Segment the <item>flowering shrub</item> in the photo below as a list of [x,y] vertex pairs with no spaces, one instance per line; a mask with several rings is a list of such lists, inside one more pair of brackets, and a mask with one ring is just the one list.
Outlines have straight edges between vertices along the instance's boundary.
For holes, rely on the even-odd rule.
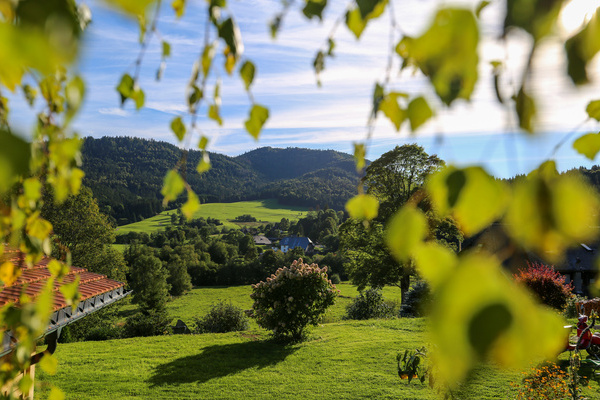
[[569,374],[554,363],[547,363],[533,368],[529,374],[522,372],[525,376],[521,384],[510,384],[518,389],[518,393],[516,399],[520,400],[561,399],[570,399],[569,382]]
[[304,330],[309,324],[316,325],[329,306],[333,305],[338,292],[326,275],[327,267],[320,268],[315,264],[308,265],[300,259],[293,262],[290,267],[280,268],[266,280],[252,286],[253,290],[251,297],[254,301],[250,315],[255,318],[261,327],[272,330],[275,337],[299,340],[304,336]]
[[541,302],[555,309],[562,310],[567,303],[567,301],[572,295],[572,284],[565,284],[565,277],[551,267],[537,263],[528,263],[527,269],[523,269],[514,275],[514,279],[518,282],[522,283],[535,293]]

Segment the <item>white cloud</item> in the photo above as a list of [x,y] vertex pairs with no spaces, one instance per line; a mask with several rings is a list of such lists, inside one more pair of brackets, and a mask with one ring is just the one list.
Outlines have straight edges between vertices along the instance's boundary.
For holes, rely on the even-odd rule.
[[127,117],[131,115],[129,111],[126,110],[121,108],[114,107],[112,108],[101,108],[97,111],[101,114],[114,116]]

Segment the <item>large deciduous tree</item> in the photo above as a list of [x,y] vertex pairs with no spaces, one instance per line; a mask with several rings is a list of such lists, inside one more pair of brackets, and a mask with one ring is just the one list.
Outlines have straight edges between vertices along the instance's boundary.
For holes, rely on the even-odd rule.
[[378,220],[384,222],[408,200],[416,191],[422,187],[428,175],[444,166],[445,162],[435,155],[428,155],[421,146],[414,144],[408,144],[401,146],[397,146],[392,150],[385,153],[367,167],[363,182],[368,193],[376,197],[380,202]]

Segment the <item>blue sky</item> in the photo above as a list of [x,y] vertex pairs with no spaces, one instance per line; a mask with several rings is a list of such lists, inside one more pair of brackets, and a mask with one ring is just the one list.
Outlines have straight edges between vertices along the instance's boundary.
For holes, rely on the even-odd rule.
[[[269,107],[271,116],[257,143],[242,129],[250,104],[236,72],[232,78],[221,72],[212,76],[207,93],[211,94],[215,77],[222,81],[222,115],[225,122],[222,128],[206,118],[206,102],[200,112],[200,130],[210,138],[209,151],[237,155],[261,146],[333,149],[350,153],[353,142],[365,140],[370,100],[374,82],[383,80],[387,63],[389,18],[386,14],[369,26],[358,43],[343,25],[337,29],[335,58],[326,60],[327,68],[322,75],[323,87],[317,87],[311,64],[316,51],[324,45],[336,18],[343,13],[348,2],[330,0],[322,23],[303,19],[298,5],[290,10],[277,41],[271,40],[267,23],[281,7],[279,0],[229,0],[228,6],[240,26],[245,47],[244,55],[258,66],[252,92],[257,102]],[[597,123],[587,122],[584,110],[588,101],[600,97],[600,68],[597,59],[592,69],[595,84],[575,89],[564,76],[565,60],[557,39],[544,41],[534,62],[535,79],[532,86],[540,109],[539,134],[532,136],[509,133],[514,131],[514,116],[496,103],[491,83],[491,68],[487,60],[504,59],[507,69],[501,88],[509,94],[528,48],[528,38],[518,32],[511,34],[505,45],[497,42],[503,4],[497,1],[483,11],[481,23],[483,37],[480,46],[480,79],[471,102],[458,102],[449,110],[442,109],[423,76],[406,71],[393,77],[392,88],[414,94],[422,93],[438,108],[437,117],[412,136],[407,130],[396,133],[389,121],[379,117],[366,157],[373,160],[396,145],[415,142],[453,164],[482,164],[493,174],[505,177],[527,172],[551,155],[554,146],[571,131],[590,132],[600,129]],[[133,136],[177,143],[169,128],[171,119],[179,115],[189,122],[185,104],[185,92],[192,65],[203,45],[205,1],[189,1],[183,19],[176,19],[168,1],[164,1],[158,24],[159,36],[171,43],[172,52],[161,82],[155,82],[154,77],[160,61],[160,39],[155,35],[143,60],[140,84],[146,93],[146,106],[138,113],[130,103],[121,109],[115,87],[124,72],[132,73],[139,48],[137,24],[96,0],[88,2],[94,19],[87,32],[83,51],[76,69],[84,75],[88,89],[85,105],[75,124],[79,136]],[[441,2],[432,0],[404,0],[394,3],[395,14],[403,33],[419,35]],[[600,0],[574,0],[564,11],[557,37],[567,37]],[[593,165],[571,150],[569,141],[554,155],[560,169]],[[35,113],[15,97],[13,101],[13,122],[25,131],[33,124]],[[478,1],[445,1],[444,4],[457,4],[473,7]],[[399,70],[396,58],[393,71]],[[198,134],[190,143],[197,143]]]

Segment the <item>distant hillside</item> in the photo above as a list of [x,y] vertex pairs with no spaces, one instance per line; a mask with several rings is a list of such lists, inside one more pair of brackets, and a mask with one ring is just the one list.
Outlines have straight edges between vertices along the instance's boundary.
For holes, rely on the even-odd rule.
[[[201,157],[201,151],[189,151],[187,159],[187,179],[203,203],[240,201],[273,198],[277,199],[281,204],[298,206],[343,209],[345,202],[355,193],[358,178],[351,155],[330,150],[315,150],[296,148],[281,149],[265,147],[234,157],[210,153],[212,169],[201,175],[194,170]],[[162,197],[160,193],[163,178],[167,170],[175,166],[181,155],[181,149],[164,142],[124,137],[106,137],[99,139],[87,137],[82,147],[83,167],[86,175],[83,183],[91,188],[103,211],[117,220],[119,224],[131,223],[157,214],[162,211]]]

